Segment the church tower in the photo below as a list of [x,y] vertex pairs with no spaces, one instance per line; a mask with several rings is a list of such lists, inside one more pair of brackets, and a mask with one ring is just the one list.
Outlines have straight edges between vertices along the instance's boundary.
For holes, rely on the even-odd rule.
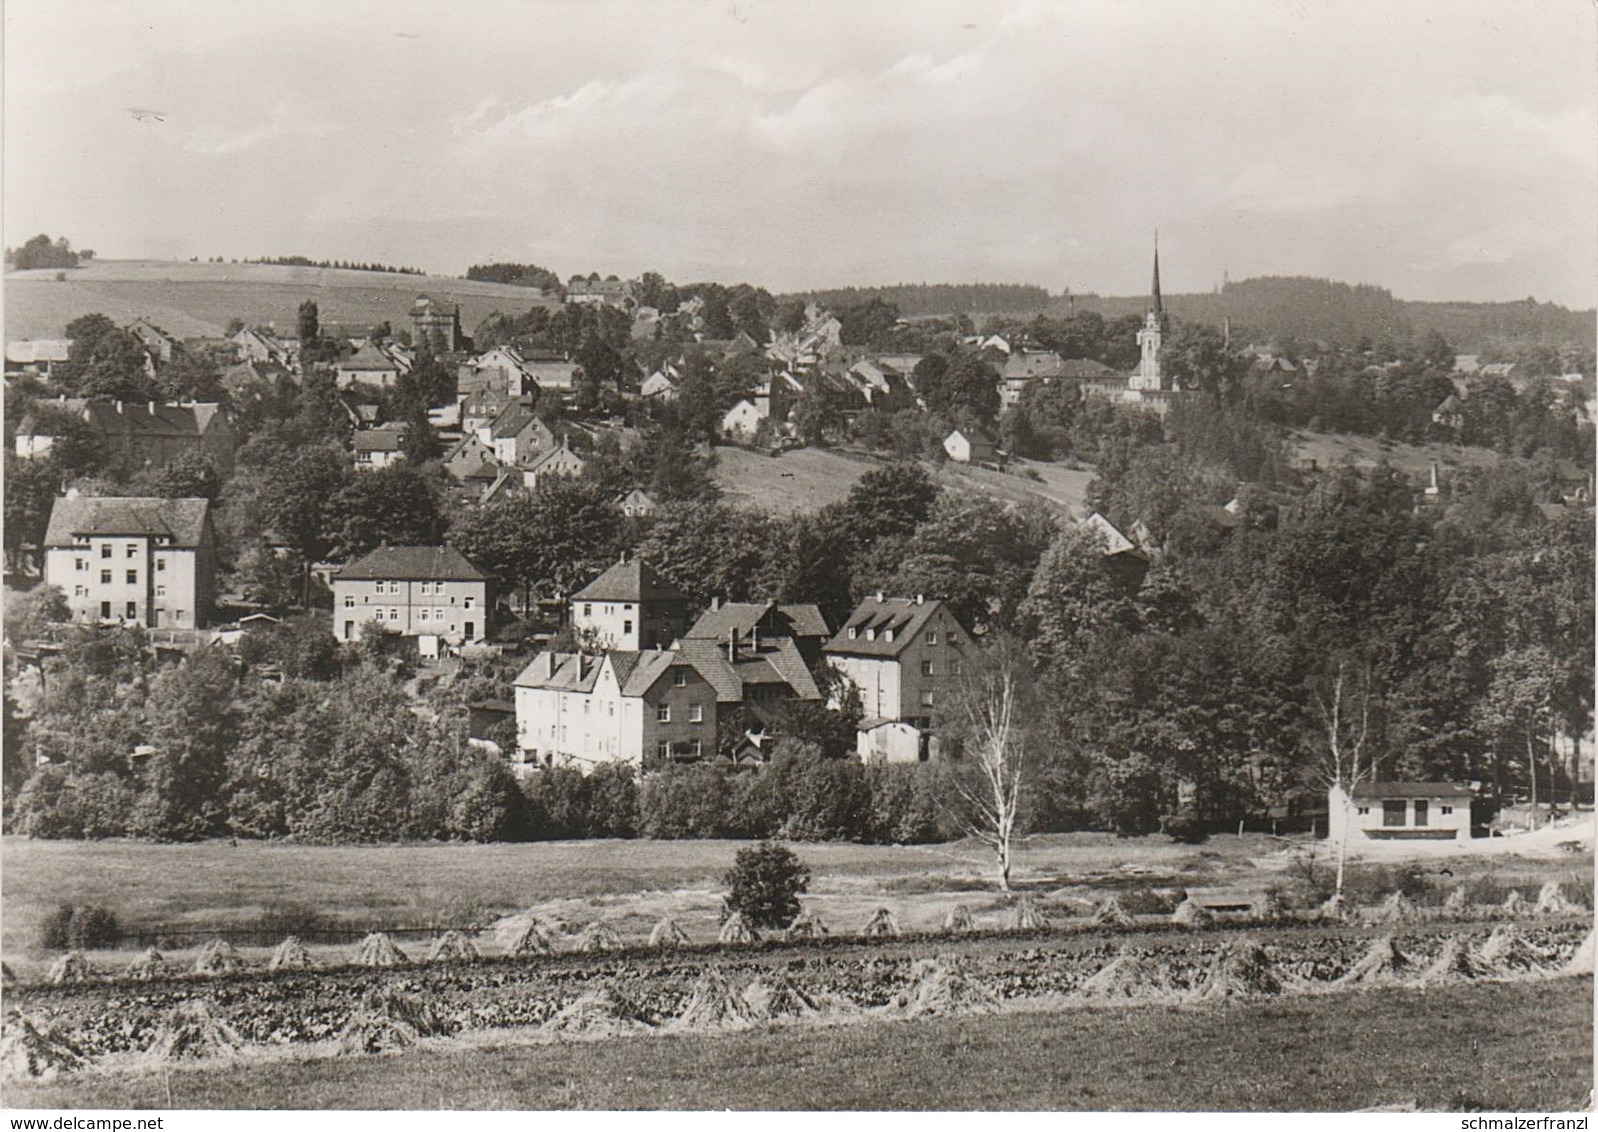
[[1128,383],[1129,390],[1161,392],[1165,387],[1159,356],[1163,340],[1166,319],[1161,292],[1157,240],[1156,232],[1150,305],[1146,313],[1144,323],[1137,335],[1141,358],[1138,368],[1131,376]]

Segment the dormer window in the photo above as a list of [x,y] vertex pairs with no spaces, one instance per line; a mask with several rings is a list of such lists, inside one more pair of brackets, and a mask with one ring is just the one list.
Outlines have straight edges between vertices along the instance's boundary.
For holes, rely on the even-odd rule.
[[857,627],[851,626],[847,630],[847,635],[848,639],[852,640],[856,639],[858,635]]
[[876,631],[873,627],[866,630],[866,639],[869,641],[874,641],[876,636]]
[[892,642],[894,638],[894,629],[889,628],[884,631],[884,639],[889,642]]

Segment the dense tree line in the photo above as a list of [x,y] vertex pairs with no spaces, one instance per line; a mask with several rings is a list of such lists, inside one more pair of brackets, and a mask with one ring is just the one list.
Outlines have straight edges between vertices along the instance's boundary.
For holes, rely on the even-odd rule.
[[922,283],[871,287],[848,287],[798,293],[794,297],[830,308],[850,307],[876,301],[890,305],[908,316],[929,315],[1020,313],[1042,312],[1051,299],[1046,289],[1034,285],[977,283],[963,284],[932,284]]
[[40,269],[66,269],[78,267],[81,260],[92,259],[95,253],[91,250],[73,250],[66,236],[52,240],[48,235],[40,234],[28,240],[20,247],[5,249],[5,259],[11,269],[18,271]]
[[425,274],[422,270],[411,267],[386,265],[382,263],[335,260],[315,260],[304,256],[290,255],[291,256],[260,257],[244,260],[245,263],[268,265],[342,269],[344,270],[421,276]]

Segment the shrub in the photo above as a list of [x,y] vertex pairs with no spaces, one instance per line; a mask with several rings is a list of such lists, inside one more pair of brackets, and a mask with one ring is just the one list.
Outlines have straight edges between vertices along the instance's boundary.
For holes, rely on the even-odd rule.
[[1200,844],[1208,839],[1209,833],[1197,817],[1188,813],[1177,813],[1164,816],[1161,820],[1161,828],[1174,841],[1185,844]]
[[810,871],[790,849],[769,841],[763,841],[757,845],[740,849],[725,880],[729,890],[726,899],[727,913],[739,913],[750,926],[758,929],[776,929],[786,927],[800,912],[799,895],[807,890]]
[[688,766],[670,766],[646,775],[639,790],[640,832],[646,837],[662,839],[710,838],[723,836],[727,822],[726,802],[728,787],[722,774],[709,766],[692,765]]
[[588,777],[587,835],[593,837],[631,838],[637,835],[640,820],[638,787],[632,766],[613,762],[597,769]]
[[531,818],[535,839],[575,839],[587,836],[590,788],[587,777],[575,768],[553,767],[542,771],[523,784],[523,790],[530,804]]
[[918,764],[900,765],[875,764],[865,767],[865,779],[869,797],[864,838],[872,842],[895,844],[916,844],[948,840],[960,834],[952,818],[940,802],[935,764]]
[[113,948],[121,939],[121,931],[115,914],[102,906],[78,906],[62,903],[45,919],[40,932],[40,945],[49,950]]
[[778,743],[772,763],[761,772],[761,795],[766,801],[766,810],[775,822],[778,835],[795,840],[828,840],[860,838],[865,832],[870,802],[863,766],[853,759],[827,759],[815,745],[785,739]]

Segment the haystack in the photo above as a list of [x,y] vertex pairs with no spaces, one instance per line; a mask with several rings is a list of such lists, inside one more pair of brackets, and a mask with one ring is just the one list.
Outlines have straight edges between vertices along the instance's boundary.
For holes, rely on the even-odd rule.
[[419,999],[389,987],[374,987],[364,995],[357,1010],[351,1015],[339,1037],[339,1053],[376,1053],[410,1048],[422,1037],[443,1033],[446,1029],[433,1010]]
[[1384,924],[1402,923],[1418,918],[1419,908],[1400,891],[1394,891],[1379,906],[1364,911],[1361,917],[1373,923]]
[[648,938],[648,947],[655,949],[674,949],[687,946],[690,942],[686,933],[674,919],[668,916],[655,923]]
[[1529,903],[1518,889],[1510,891],[1500,907],[1501,913],[1508,918],[1516,918],[1526,915],[1530,909]]
[[479,952],[471,939],[460,932],[452,929],[445,932],[435,943],[429,954],[429,962],[467,962],[476,961],[479,957]]
[[1568,976],[1586,975],[1590,976],[1594,974],[1595,937],[1594,930],[1590,930],[1574,952],[1559,970],[1560,974]]
[[168,973],[169,967],[161,953],[152,945],[124,970],[125,977],[143,981],[162,977]]
[[631,998],[615,986],[605,986],[586,992],[562,1009],[544,1024],[544,1029],[552,1033],[609,1035],[633,1033],[650,1028],[651,1024]]
[[1191,896],[1180,903],[1172,914],[1171,922],[1176,925],[1187,927],[1201,927],[1214,922],[1214,916],[1206,907],[1193,901]]
[[908,1017],[994,1011],[1000,1006],[1000,998],[996,991],[972,978],[956,957],[945,957],[917,960],[910,973],[915,982],[911,988],[895,997],[891,1009]]
[[1118,896],[1112,895],[1095,907],[1092,923],[1097,926],[1131,926],[1136,922],[1120,902]]
[[1048,917],[1035,904],[1029,895],[1024,895],[1017,903],[1011,916],[1011,927],[1015,930],[1039,930],[1048,928],[1050,924]]
[[951,934],[967,932],[974,930],[974,922],[968,906],[962,904],[956,904],[949,910],[944,919],[942,926],[943,932]]
[[148,1049],[148,1057],[158,1061],[170,1061],[193,1058],[204,1059],[231,1057],[244,1046],[243,1039],[209,1003],[201,1000],[192,1000],[179,1005],[164,1019]]
[[88,962],[81,952],[72,950],[58,958],[48,971],[47,980],[50,984],[55,985],[88,981],[94,979],[98,973]]
[[1446,939],[1439,955],[1415,980],[1415,986],[1429,987],[1461,980],[1473,980],[1491,976],[1493,972],[1471,953],[1464,940],[1454,935]]
[[244,969],[246,963],[227,940],[220,938],[213,938],[205,943],[196,957],[193,969],[196,974],[219,975],[234,973]]
[[583,929],[576,939],[576,950],[585,953],[606,953],[620,950],[623,942],[613,928],[601,921],[595,921]]
[[1345,899],[1340,893],[1334,893],[1318,906],[1315,912],[1315,919],[1341,921],[1348,919],[1348,907]]
[[1086,997],[1125,1000],[1150,1001],[1167,1000],[1175,996],[1165,967],[1144,954],[1124,951],[1079,986],[1078,992]]
[[828,929],[819,916],[810,910],[804,910],[797,915],[786,930],[786,936],[790,939],[815,939],[828,935]]
[[1282,994],[1286,988],[1265,948],[1254,940],[1242,939],[1223,949],[1196,985],[1193,996],[1200,1001],[1213,1001],[1227,998]]
[[1467,916],[1471,910],[1471,903],[1466,886],[1462,884],[1455,887],[1448,895],[1441,906],[1441,911],[1444,916],[1455,918]]
[[862,930],[863,938],[874,939],[895,937],[900,934],[896,920],[889,908],[879,907]]
[[753,1017],[768,1019],[813,1017],[823,1010],[822,1001],[796,986],[785,971],[777,970],[756,978],[743,992],[744,1001],[748,1004]]
[[542,923],[533,918],[511,944],[508,954],[519,957],[551,954],[553,950],[552,938]]
[[1389,985],[1408,975],[1413,966],[1412,962],[1399,950],[1393,936],[1386,936],[1372,942],[1365,956],[1339,978],[1333,981],[1332,985],[1341,988]]
[[1550,881],[1541,888],[1534,909],[1537,915],[1564,915],[1584,911],[1581,906],[1567,898],[1558,882]]
[[701,974],[682,1013],[675,1022],[677,1027],[687,1029],[720,1029],[748,1027],[754,1020],[754,1013],[741,993],[730,986],[717,968],[709,967]]
[[1476,953],[1476,958],[1497,977],[1509,977],[1540,973],[1545,969],[1546,957],[1523,937],[1517,929],[1509,925],[1499,925]]
[[6,1020],[0,1042],[0,1079],[47,1079],[78,1070],[87,1064],[87,1058],[75,1044],[58,1035],[44,1024],[15,1013]]
[[275,970],[310,969],[317,965],[311,954],[297,936],[289,935],[278,945],[268,963],[268,969]]
[[718,942],[724,944],[744,944],[758,942],[759,935],[740,912],[732,912],[722,924],[718,936]]
[[367,935],[358,947],[352,961],[355,965],[372,968],[384,968],[404,965],[409,962],[408,957],[394,942],[386,932],[372,932]]

